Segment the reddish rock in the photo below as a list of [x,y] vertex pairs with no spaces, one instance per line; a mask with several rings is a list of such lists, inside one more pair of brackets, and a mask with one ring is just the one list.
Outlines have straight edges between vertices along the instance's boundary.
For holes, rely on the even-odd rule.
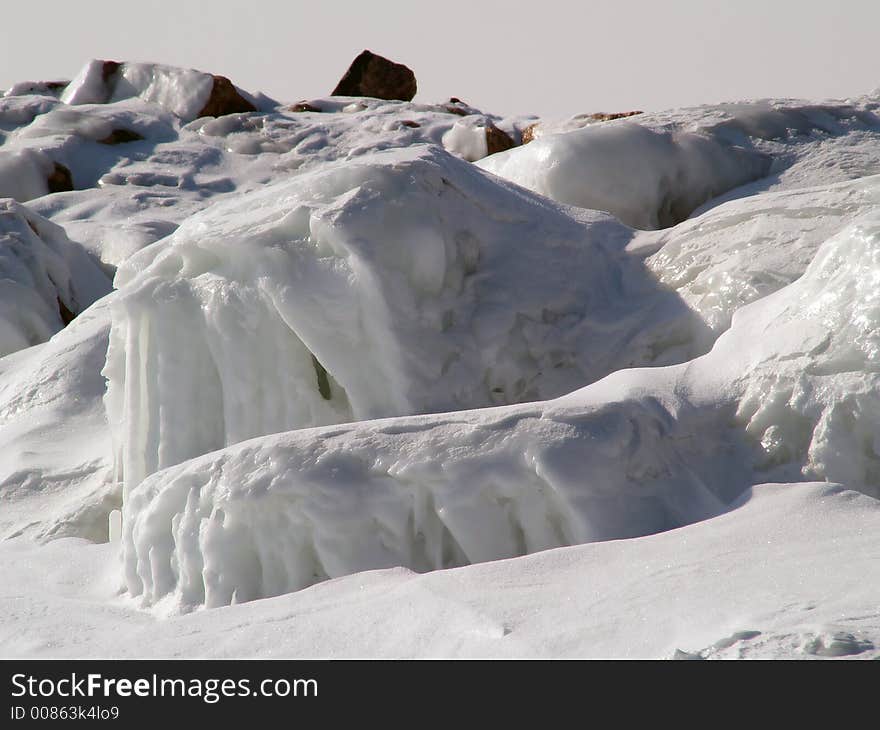
[[417,87],[415,75],[407,66],[393,62],[368,50],[365,50],[357,56],[332,93],[335,96],[359,96],[390,100],[410,101],[416,95]]
[[507,133],[490,123],[486,127],[487,154],[490,155],[510,149],[516,146],[515,142]]
[[445,109],[448,113],[460,116],[467,116],[471,113],[465,109],[450,105],[446,105]]
[[289,111],[298,113],[302,112],[306,112],[321,113],[323,110],[312,104],[308,102],[302,101],[288,107]]
[[586,115],[587,118],[597,121],[609,121],[611,120],[629,117],[644,113],[640,111],[632,111],[616,113],[594,113]]
[[122,65],[122,63],[114,61],[108,61],[104,60],[102,67],[102,79],[105,85],[109,86],[111,82],[114,78]]
[[74,190],[71,173],[69,169],[55,161],[53,171],[47,179],[47,184],[49,193],[65,192]]
[[536,132],[538,125],[537,121],[529,125],[522,130],[521,134],[522,144],[524,145],[532,141],[536,138]]
[[247,100],[240,95],[228,78],[218,75],[213,75],[213,85],[210,97],[201,111],[197,116],[202,117],[210,116],[215,117],[237,113],[255,112],[256,108]]
[[403,126],[411,128],[418,128],[421,126],[419,123],[412,120],[403,120],[401,123]]

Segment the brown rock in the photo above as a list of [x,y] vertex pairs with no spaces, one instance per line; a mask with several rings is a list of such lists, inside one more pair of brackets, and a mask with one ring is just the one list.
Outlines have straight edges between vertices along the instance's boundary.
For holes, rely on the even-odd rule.
[[407,66],[393,62],[368,50],[365,50],[357,56],[332,93],[335,96],[359,96],[390,100],[410,101],[416,95],[417,87],[415,75]]
[[74,190],[72,178],[70,170],[59,163],[55,162],[53,171],[47,179],[47,185],[50,193],[64,192]]
[[315,106],[308,102],[302,101],[288,107],[289,111],[294,112],[308,112],[321,113],[323,110]]
[[59,314],[61,319],[65,326],[69,324],[76,316],[65,304],[61,299],[59,295],[56,297],[59,310]]
[[104,60],[102,68],[102,79],[105,85],[109,85],[119,70],[122,65],[122,63],[114,61],[110,61]]
[[609,121],[611,120],[629,117],[644,113],[640,111],[632,111],[616,113],[594,113],[586,115],[587,118],[597,121]]
[[492,124],[487,124],[486,129],[487,154],[490,155],[516,147],[514,140],[506,133]]
[[257,110],[254,106],[240,95],[228,78],[218,75],[213,75],[213,86],[209,99],[197,117],[203,117],[208,116],[217,117],[230,114],[253,112]]
[[132,130],[121,128],[113,130],[108,136],[102,139],[98,140],[99,143],[109,145],[114,145],[143,140],[143,136]]
[[418,128],[421,126],[418,122],[411,120],[403,120],[401,123],[403,126],[411,128]]
[[536,138],[536,132],[538,125],[537,121],[529,125],[522,130],[521,134],[522,144],[524,145],[532,141]]

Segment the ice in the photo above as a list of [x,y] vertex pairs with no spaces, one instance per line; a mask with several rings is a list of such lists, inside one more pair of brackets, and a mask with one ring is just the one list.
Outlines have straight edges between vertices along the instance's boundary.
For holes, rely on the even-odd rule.
[[527,145],[494,155],[477,163],[485,169],[564,203],[609,211],[630,225],[645,229],[665,228],[688,218],[701,204],[772,190],[786,190],[834,183],[880,172],[880,120],[874,112],[877,100],[867,97],[848,103],[812,104],[788,100],[726,104],[648,114],[606,122],[595,122],[586,117],[562,123],[543,123],[546,132]]
[[638,124],[623,122],[617,124],[595,125],[565,134],[544,136],[524,146],[488,157],[476,164],[487,170],[558,201],[586,208],[611,212],[632,227],[647,229],[667,227],[683,220],[702,203],[728,190],[766,175],[771,161],[759,152],[720,144],[712,138],[685,132],[670,133],[656,132]]
[[656,285],[638,260],[621,251],[631,232],[607,217],[576,213],[493,179],[436,147],[418,146],[405,151],[386,151],[323,167],[211,209],[185,222],[173,235],[128,260],[117,272],[110,351],[105,372],[111,382],[107,405],[118,443],[120,474],[129,489],[152,472],[206,452],[261,434],[353,420],[522,402],[560,395],[623,366],[677,362],[693,356],[702,325],[678,299]]
[[82,248],[68,239],[62,229],[11,200],[0,201],[0,356],[46,341],[72,318],[110,290],[110,281]]
[[880,177],[873,176],[832,185],[758,194],[727,202],[660,234],[638,235],[631,245],[632,250],[651,254],[646,262],[663,283],[676,290],[701,317],[716,336],[728,328],[733,314],[744,305],[768,295],[802,276],[822,243],[861,216],[880,206]]
[[872,213],[825,242],[800,280],[742,309],[710,353],[688,364],[661,369],[622,371],[553,402],[483,411],[372,422],[256,439],[157,473],[129,491],[124,500],[123,537],[128,590],[151,604],[172,595],[175,606],[216,606],[279,594],[348,573],[399,565],[421,571],[516,556],[557,546],[650,534],[721,514],[752,484],[784,478],[843,482],[867,494],[880,497],[880,460],[873,435],[879,431],[877,278],[880,274],[880,217]]
[[61,98],[64,103],[71,105],[111,103],[134,97],[138,97],[148,103],[154,104],[182,119],[189,121],[196,118],[209,100],[213,86],[213,77],[209,74],[191,69],[185,69],[157,64],[137,63],[118,64],[94,59],[86,64],[78,75],[66,88]]

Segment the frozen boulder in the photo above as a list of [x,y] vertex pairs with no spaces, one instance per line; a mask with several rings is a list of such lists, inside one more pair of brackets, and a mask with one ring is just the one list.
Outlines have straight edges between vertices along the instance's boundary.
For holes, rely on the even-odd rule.
[[61,98],[64,103],[71,105],[110,103],[134,97],[159,106],[185,121],[203,117],[255,111],[256,107],[226,77],[208,74],[200,71],[147,63],[121,63],[113,61],[94,60],[87,64],[65,90]]
[[0,201],[0,356],[46,341],[94,301],[110,291],[110,280],[98,267],[84,249],[69,240],[62,229],[11,200]]
[[153,472],[205,452],[266,433],[361,419],[513,403],[557,396],[624,366],[678,362],[693,356],[699,322],[677,297],[658,287],[639,262],[621,251],[631,232],[606,216],[576,212],[498,181],[436,147],[420,146],[371,154],[319,167],[240,198],[223,202],[188,220],[171,236],[127,260],[117,272],[111,343],[106,370],[109,379],[108,410],[118,442],[117,465],[128,489]]
[[625,223],[637,228],[652,229],[666,227],[684,220],[702,203],[731,189],[766,175],[770,166],[770,158],[758,151],[726,145],[708,136],[686,132],[659,132],[628,121],[609,125],[593,125],[569,133],[543,136],[521,147],[481,160],[477,164],[486,170],[560,202],[613,213]]
[[332,96],[370,97],[388,100],[410,101],[416,95],[417,85],[414,73],[406,66],[389,60],[368,50],[364,50],[354,60],[333,91]]

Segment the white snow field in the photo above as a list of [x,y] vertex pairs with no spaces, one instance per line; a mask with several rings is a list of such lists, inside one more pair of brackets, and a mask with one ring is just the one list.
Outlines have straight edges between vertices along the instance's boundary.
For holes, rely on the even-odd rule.
[[839,101],[762,100],[609,119],[582,114],[569,120],[502,119],[455,100],[435,105],[341,96],[281,103],[199,70],[97,60],[89,62],[71,83],[22,82],[0,99],[0,259],[0,656],[452,656],[724,658],[880,657],[880,397],[880,96]]

